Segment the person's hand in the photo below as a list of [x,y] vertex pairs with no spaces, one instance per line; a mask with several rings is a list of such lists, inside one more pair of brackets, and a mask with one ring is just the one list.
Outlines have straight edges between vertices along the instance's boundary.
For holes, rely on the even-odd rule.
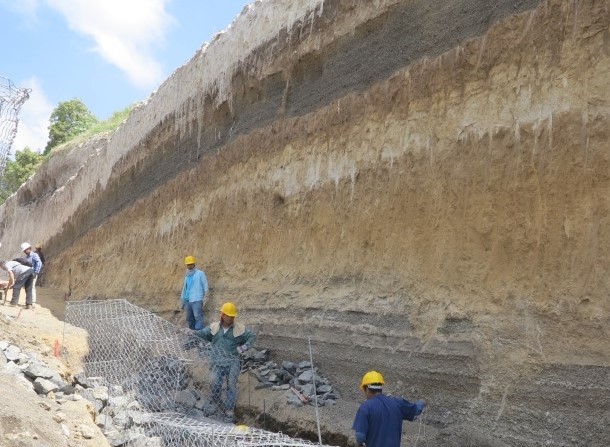
[[188,328],[184,328],[180,331],[184,334],[186,340],[182,343],[182,349],[189,350],[198,346],[202,341],[202,339],[196,335],[195,331]]
[[239,354],[242,354],[248,350],[250,348],[245,344],[238,347],[237,350]]

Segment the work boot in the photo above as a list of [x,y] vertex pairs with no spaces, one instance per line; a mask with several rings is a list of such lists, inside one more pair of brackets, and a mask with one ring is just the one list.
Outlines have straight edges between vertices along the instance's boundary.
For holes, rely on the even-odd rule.
[[25,307],[25,309],[32,309],[33,305],[27,304]]

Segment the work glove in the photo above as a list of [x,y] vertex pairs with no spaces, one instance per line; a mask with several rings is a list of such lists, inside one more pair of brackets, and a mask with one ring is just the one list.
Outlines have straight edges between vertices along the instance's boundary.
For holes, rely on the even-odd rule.
[[242,354],[248,350],[250,348],[245,344],[238,347],[237,350],[239,354]]
[[425,408],[426,408],[428,404],[427,400],[423,399],[419,399],[416,403],[417,408],[420,414]]

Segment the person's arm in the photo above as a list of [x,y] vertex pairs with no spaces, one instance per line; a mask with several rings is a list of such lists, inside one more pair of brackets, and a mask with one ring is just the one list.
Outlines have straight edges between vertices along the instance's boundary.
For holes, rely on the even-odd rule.
[[181,293],[181,297],[180,297],[183,304],[186,302],[188,302],[188,300],[186,296],[186,280],[185,278],[183,285],[183,287]]
[[208,293],[209,290],[207,278],[204,272],[202,270],[201,272],[201,285],[203,293],[202,298],[204,304]]
[[355,432],[355,436],[357,445],[360,446],[365,446],[366,436],[364,433],[359,432]]
[[243,353],[249,349],[254,345],[256,339],[256,335],[252,330],[246,329],[246,330],[242,337],[245,338],[245,342],[239,346],[238,346],[237,350],[239,354]]
[[15,283],[15,278],[14,274],[12,270],[8,270],[9,279],[7,287],[7,289],[10,289]]
[[417,415],[421,414],[426,406],[427,408],[428,403],[426,399],[419,399],[416,403],[418,410],[418,411]]
[[400,408],[402,413],[403,419],[410,420],[408,421],[413,421],[416,416],[420,415],[427,404],[426,400],[420,399],[415,404],[403,398],[399,398],[400,400]]
[[247,329],[245,334],[246,340],[245,346],[246,344],[248,347],[249,348],[253,347],[254,344],[256,340],[256,335],[252,330],[248,329]]
[[212,341],[212,336],[210,326],[208,326],[200,330],[194,331],[194,333],[196,336],[201,338],[210,342]]
[[32,267],[34,271],[34,272],[37,276],[39,274],[41,270],[43,265],[40,258],[37,253],[33,252],[31,253],[32,257]]
[[358,410],[355,417],[354,422],[352,427],[355,432],[356,443],[360,446],[365,445],[369,422],[368,421],[368,416],[366,408],[365,409],[362,405]]

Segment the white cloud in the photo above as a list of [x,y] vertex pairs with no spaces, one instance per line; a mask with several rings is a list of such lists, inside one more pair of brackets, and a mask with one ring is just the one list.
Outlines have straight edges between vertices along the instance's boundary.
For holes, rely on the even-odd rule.
[[29,99],[24,102],[19,115],[18,131],[12,146],[11,152],[24,149],[27,145],[30,149],[37,151],[42,152],[47,144],[48,138],[48,133],[49,119],[55,106],[49,101],[38,80],[35,77],[18,82],[19,87],[30,88],[31,90]]
[[47,0],[47,4],[64,15],[70,29],[92,38],[95,43],[93,50],[99,53],[101,57],[125,72],[129,78],[136,86],[147,89],[154,87],[163,79],[162,67],[152,54],[154,47],[164,42],[165,34],[174,20],[165,10],[165,4],[172,0]]

